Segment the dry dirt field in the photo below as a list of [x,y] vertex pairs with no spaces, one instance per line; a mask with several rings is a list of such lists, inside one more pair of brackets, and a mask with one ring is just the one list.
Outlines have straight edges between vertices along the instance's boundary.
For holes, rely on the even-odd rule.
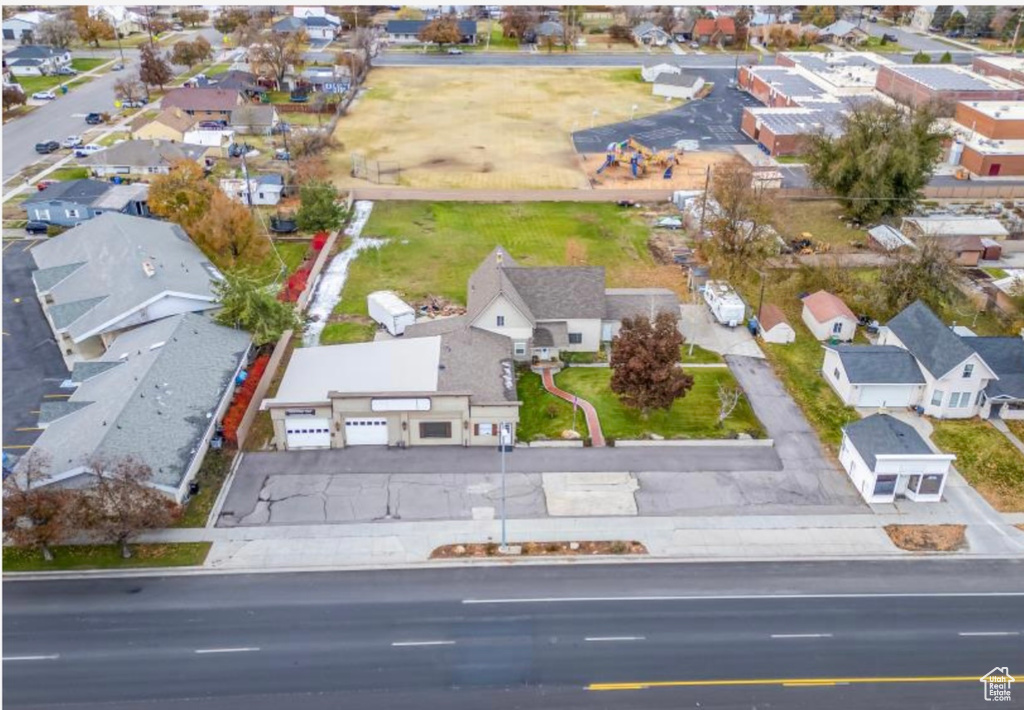
[[[669,108],[663,98],[652,97],[650,85],[636,81],[636,71],[626,70],[518,67],[460,67],[456,70],[445,68],[380,68],[371,72],[365,93],[338,124],[335,135],[340,145],[332,158],[335,182],[342,187],[372,183],[351,177],[351,153],[359,152],[388,171],[397,168],[398,185],[421,188],[518,189],[554,189],[589,188],[588,172],[592,174],[603,158],[590,158],[589,172],[584,169],[584,158],[576,154],[569,139],[572,130],[589,127],[596,108],[598,124],[627,120],[635,103],[637,118]],[[716,154],[689,155],[674,181],[608,178],[601,187],[687,187],[702,181],[705,161],[721,157]]]

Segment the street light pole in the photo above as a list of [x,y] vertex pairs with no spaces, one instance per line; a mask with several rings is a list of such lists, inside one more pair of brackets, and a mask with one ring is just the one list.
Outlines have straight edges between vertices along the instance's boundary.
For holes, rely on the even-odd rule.
[[507,540],[506,491],[506,474],[505,459],[506,435],[508,424],[502,421],[499,425],[499,439],[501,466],[501,544],[500,551],[504,552],[508,551]]

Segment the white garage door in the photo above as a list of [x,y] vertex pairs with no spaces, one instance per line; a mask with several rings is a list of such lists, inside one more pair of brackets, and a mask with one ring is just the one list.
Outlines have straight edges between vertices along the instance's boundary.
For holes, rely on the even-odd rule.
[[387,445],[388,441],[387,419],[367,418],[365,419],[346,419],[345,424],[346,445],[350,446],[361,445]]
[[905,407],[911,404],[913,388],[901,385],[873,385],[861,387],[858,405],[866,407]]
[[285,419],[286,435],[287,440],[286,445],[288,449],[315,448],[330,448],[330,432],[329,428],[330,422],[328,418],[308,417],[289,417]]

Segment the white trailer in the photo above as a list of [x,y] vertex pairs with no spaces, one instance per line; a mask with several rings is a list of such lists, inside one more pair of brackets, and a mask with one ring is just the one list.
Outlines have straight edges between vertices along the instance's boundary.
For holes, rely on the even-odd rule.
[[703,292],[705,301],[718,322],[729,327],[735,327],[744,321],[746,309],[746,305],[740,297],[727,282],[720,281],[708,281],[705,285]]
[[368,294],[367,299],[368,315],[376,322],[381,325],[393,336],[400,336],[404,333],[406,326],[415,323],[416,315],[414,309],[391,291],[379,291]]

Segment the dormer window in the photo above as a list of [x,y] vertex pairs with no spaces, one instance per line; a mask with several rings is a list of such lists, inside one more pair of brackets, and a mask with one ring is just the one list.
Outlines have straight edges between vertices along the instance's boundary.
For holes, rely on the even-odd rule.
[[496,323],[497,327],[504,327],[505,323],[505,317],[502,315],[498,315],[496,318]]
[[965,364],[963,369],[962,376],[964,379],[968,379],[972,376],[974,365],[972,364]]

